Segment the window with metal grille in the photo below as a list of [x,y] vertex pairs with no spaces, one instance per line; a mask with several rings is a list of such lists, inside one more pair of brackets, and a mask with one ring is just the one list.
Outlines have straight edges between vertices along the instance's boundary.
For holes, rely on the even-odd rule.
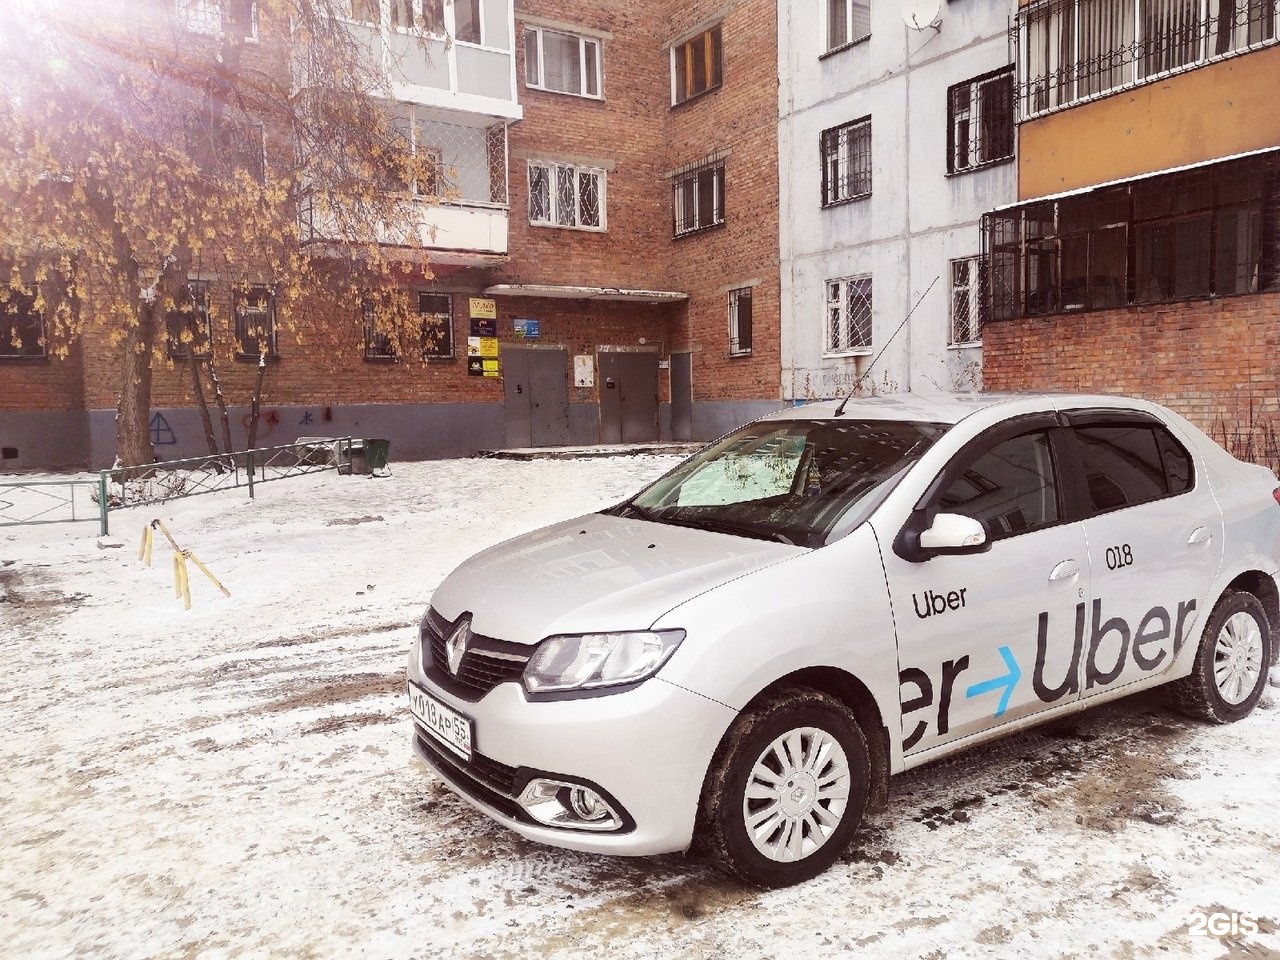
[[241,170],[257,183],[265,183],[265,133],[263,125],[241,117],[225,116],[219,119],[189,117],[184,124],[187,150],[196,164],[206,172],[223,175],[230,175]]
[[670,51],[671,77],[671,101],[673,106],[719,87],[722,82],[722,55],[721,28],[719,24],[677,45],[673,45]]
[[525,78],[527,87],[594,98],[601,98],[602,82],[601,45],[599,39],[525,25]]
[[872,276],[863,275],[826,281],[826,315],[824,355],[869,351],[872,344]]
[[48,356],[45,338],[44,318],[37,306],[37,298],[34,291],[16,289],[8,285],[0,285],[0,359],[42,359]]
[[828,206],[869,196],[872,191],[871,120],[869,116],[823,131],[820,137],[820,147],[822,166],[822,206]]
[[186,359],[190,356],[201,358],[209,356],[211,347],[211,326],[209,285],[207,281],[189,280],[187,284],[189,299],[175,306],[166,313],[166,335],[168,355],[174,359]]
[[265,284],[255,284],[236,292],[234,314],[237,358],[257,360],[261,354],[273,359],[278,356],[277,347],[276,310],[274,292]]
[[188,31],[211,36],[221,36],[225,33],[230,33],[250,42],[256,42],[258,35],[258,6],[255,0],[176,0],[176,8],[179,21]]
[[451,359],[454,355],[454,347],[452,301],[452,295],[423,292],[419,292],[417,306],[420,322],[423,355],[425,359]]
[[984,267],[981,258],[975,256],[950,261],[951,275],[951,327],[950,344],[960,345],[980,342],[986,307],[990,299],[985,292],[988,271]]
[[530,162],[528,166],[529,176],[529,215],[531,223],[562,227],[602,231],[606,229],[605,206],[606,175],[604,170],[560,164]]
[[752,350],[752,288],[745,287],[728,291],[728,310],[730,355],[735,356],[749,355]]
[[825,0],[826,7],[825,40],[825,50],[829,52],[868,38],[871,32],[870,9],[870,0]]
[[1008,67],[950,87],[948,93],[948,173],[967,171],[989,163],[1011,159],[1014,153],[1015,108],[1013,66]]
[[413,108],[405,106],[405,112],[392,115],[389,124],[388,143],[379,172],[383,189],[418,196],[447,198],[454,191],[457,172],[446,169],[442,149],[428,140],[428,126],[423,123]]
[[675,237],[725,224],[725,163],[723,158],[709,158],[676,171],[673,177],[673,227]]
[[1135,303],[1159,303],[1206,296],[1228,296],[1280,289],[1280,149],[1267,153],[1128,182],[1047,201],[1039,201],[985,215],[982,229],[991,318],[997,319],[1109,308]]
[[1033,116],[1126,86],[1145,82],[1173,71],[1191,68],[1212,59],[1278,41],[1277,24],[1280,13],[1274,0],[1038,0],[1020,7],[1013,37],[1018,53],[1021,84],[1018,94],[1023,116]]
[[372,298],[365,298],[362,303],[363,334],[364,344],[363,359],[370,361],[394,361],[397,357],[396,347],[388,324],[379,320],[377,306]]

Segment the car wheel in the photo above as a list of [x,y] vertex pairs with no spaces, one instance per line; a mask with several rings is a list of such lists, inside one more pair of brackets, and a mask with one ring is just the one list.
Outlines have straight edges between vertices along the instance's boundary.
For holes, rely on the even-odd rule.
[[870,769],[867,742],[852,712],[836,698],[814,690],[797,688],[780,692],[743,712],[718,748],[705,784],[700,812],[699,841],[716,867],[755,886],[778,887],[802,882],[824,871],[846,850],[862,818],[869,791]]
[[1191,675],[1170,684],[1169,691],[1174,704],[1189,715],[1215,723],[1233,722],[1247,716],[1258,702],[1266,685],[1271,653],[1270,626],[1263,607],[1257,598],[1248,593],[1232,591],[1225,594],[1214,609],[1206,625]]

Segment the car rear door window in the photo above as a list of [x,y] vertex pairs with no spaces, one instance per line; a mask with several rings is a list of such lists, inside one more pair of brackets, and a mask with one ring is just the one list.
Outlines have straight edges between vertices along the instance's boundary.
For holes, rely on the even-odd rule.
[[938,510],[974,518],[983,523],[992,541],[1006,538],[1054,524],[1060,517],[1048,431],[1037,431],[1007,439],[981,454],[970,464],[963,468],[942,494],[938,502]]
[[1192,471],[1190,455],[1164,428],[1156,425],[1127,423],[1111,425],[1101,424],[1077,427],[1078,448],[1086,489],[1086,501],[1092,513],[1102,513],[1184,492],[1191,487]]

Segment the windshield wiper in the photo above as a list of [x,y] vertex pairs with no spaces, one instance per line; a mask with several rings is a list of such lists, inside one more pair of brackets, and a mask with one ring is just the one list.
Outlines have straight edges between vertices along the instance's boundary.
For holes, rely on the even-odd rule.
[[626,501],[620,505],[621,509],[629,511],[642,520],[653,522],[661,522],[654,513],[646,508],[640,507],[632,501]]
[[690,527],[758,539],[768,539],[794,546],[798,544],[780,530],[715,518],[683,518],[671,521]]

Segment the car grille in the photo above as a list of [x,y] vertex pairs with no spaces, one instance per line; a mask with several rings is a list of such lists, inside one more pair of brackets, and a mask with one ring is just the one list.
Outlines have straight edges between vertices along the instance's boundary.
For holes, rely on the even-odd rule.
[[460,663],[457,675],[449,673],[445,644],[457,621],[449,622],[430,607],[422,630],[423,664],[431,680],[453,695],[471,702],[478,700],[503,682],[519,682],[532,652],[530,647],[473,634],[469,646]]
[[468,761],[442,747],[427,734],[415,728],[418,748],[453,787],[511,818],[518,818],[520,809],[514,798],[516,787],[517,769],[474,752]]

